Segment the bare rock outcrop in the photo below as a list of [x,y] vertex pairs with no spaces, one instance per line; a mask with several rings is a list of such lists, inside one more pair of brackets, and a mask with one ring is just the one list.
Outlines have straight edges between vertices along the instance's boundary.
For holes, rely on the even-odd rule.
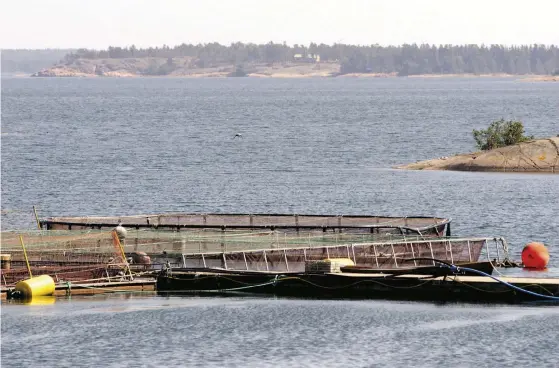
[[[34,77],[140,77],[144,76],[195,77],[226,77],[239,76],[236,72],[237,66],[229,63],[205,63],[197,58],[185,57],[164,58],[158,57],[127,58],[117,59],[112,58],[100,59],[77,59],[70,62],[58,64],[33,74]],[[243,66],[244,71],[243,75],[257,77],[293,78],[306,77],[328,77],[337,75],[340,67],[339,63],[324,63],[320,64],[308,63],[296,63],[249,63]]]
[[428,160],[406,165],[398,166],[399,169],[420,170],[441,170],[474,171],[513,172],[538,172],[559,173],[559,137],[554,137],[547,139],[541,139],[529,141],[510,146],[490,150],[467,154],[462,154],[450,157],[444,157]]
[[73,68],[69,68],[62,66],[57,66],[52,68],[42,70],[31,75],[33,77],[86,77],[91,76],[91,74],[78,69]]

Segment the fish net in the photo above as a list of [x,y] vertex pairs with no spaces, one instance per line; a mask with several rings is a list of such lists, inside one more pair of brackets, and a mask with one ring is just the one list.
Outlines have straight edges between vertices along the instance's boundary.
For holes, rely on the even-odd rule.
[[2,283],[7,286],[32,276],[47,274],[53,277],[57,282],[72,281],[83,281],[114,277],[120,274],[124,275],[128,269],[128,263],[115,231],[89,231],[85,232],[77,231],[30,231],[25,233],[17,232],[1,232],[1,253],[10,257],[9,263],[5,262],[2,270]]
[[335,232],[312,231],[268,230],[238,230],[230,229],[224,230],[208,229],[172,231],[147,229],[127,229],[127,234],[123,244],[125,252],[136,252],[141,251],[151,254],[165,253],[170,254],[186,254],[208,252],[222,252],[266,249],[287,248],[314,247],[341,244],[376,242],[408,239],[413,240],[420,240],[425,238],[420,236],[406,236],[389,232],[369,233]]
[[477,262],[482,254],[482,250],[487,246],[489,238],[469,238],[465,239],[453,238],[425,240],[413,239],[396,239],[373,242],[357,242],[342,244],[317,244],[301,247],[243,250],[232,250],[224,252],[207,252],[184,254],[183,259],[184,266],[188,268],[222,268],[234,270],[265,271],[291,271],[304,272],[306,262],[330,259],[350,259],[357,265],[383,269],[391,269],[405,267],[435,265],[433,259],[444,261],[455,264]]

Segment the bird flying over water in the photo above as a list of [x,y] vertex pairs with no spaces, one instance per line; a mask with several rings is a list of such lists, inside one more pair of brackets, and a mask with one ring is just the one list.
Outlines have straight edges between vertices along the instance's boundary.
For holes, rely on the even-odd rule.
[[236,137],[242,138],[242,134],[240,133],[236,133],[234,137],[232,138],[238,138]]

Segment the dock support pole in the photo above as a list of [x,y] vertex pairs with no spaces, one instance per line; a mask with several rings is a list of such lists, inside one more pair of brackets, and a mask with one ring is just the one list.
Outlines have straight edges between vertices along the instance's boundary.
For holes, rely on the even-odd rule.
[[19,235],[20,243],[22,247],[25,260],[29,275],[30,278],[33,278],[32,273],[28,258],[26,251],[25,245],[24,244],[22,235]]
[[452,244],[451,240],[448,240],[450,253],[451,263],[454,264],[454,259],[452,249]]
[[490,263],[491,261],[490,251],[487,239],[485,239],[484,242],[484,244],[486,251],[487,258]]
[[398,268],[398,264],[397,262],[395,250],[393,244],[391,244],[391,247],[394,259],[394,263],[396,267],[397,268]]
[[284,253],[284,257],[286,266],[286,270],[289,271],[288,261],[287,256],[285,248],[283,252]]
[[[435,258],[432,246],[432,242],[430,241],[429,240],[429,245],[431,256],[432,259],[436,259]],[[432,261],[434,266],[435,264],[436,266],[436,264],[434,260]]]
[[269,271],[269,267],[266,255],[266,253],[267,252],[263,251],[264,260],[266,265],[266,271]]
[[37,213],[36,208],[37,207],[33,206],[33,210],[37,225],[38,229],[41,230],[42,230],[42,227]]
[[377,245],[373,244],[373,249],[375,260],[375,262],[378,269],[379,267],[378,256],[376,246]]
[[124,275],[126,275],[127,270],[131,280],[133,279],[133,276],[126,257],[124,249],[121,242],[118,234],[116,230],[114,230],[110,233],[112,233],[113,241],[117,248],[120,252],[125,270]]
[[[413,242],[411,242],[410,245],[411,250],[412,254],[412,258],[414,259],[414,266],[418,267],[417,266],[417,262],[415,258],[416,258],[413,246]],[[407,246],[407,241],[406,244]]]

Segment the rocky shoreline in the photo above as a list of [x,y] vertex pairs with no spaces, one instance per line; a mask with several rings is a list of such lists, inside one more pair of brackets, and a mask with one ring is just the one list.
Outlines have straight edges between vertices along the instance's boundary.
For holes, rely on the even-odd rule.
[[413,163],[396,167],[397,169],[416,170],[440,170],[463,171],[508,172],[524,172],[559,173],[559,136],[546,139],[541,139],[529,141],[514,145],[491,150],[440,158]]
[[[396,77],[398,73],[358,73],[340,74],[340,64],[336,62],[311,63],[305,62],[263,63],[253,63],[240,66],[229,64],[207,65],[200,65],[196,59],[189,57],[170,58],[150,57],[143,58],[105,59],[78,59],[68,63],[55,65],[31,75],[33,77],[154,77],[171,77],[214,78],[231,77],[296,78],[319,77],[358,77],[375,78]],[[492,74],[475,75],[471,74],[430,74],[426,75],[411,75],[406,77],[415,78],[506,77],[529,81],[559,81],[559,77],[547,76]]]
[[327,77],[339,74],[340,65],[336,63],[296,63],[292,62],[279,64],[272,64],[256,63],[240,66],[225,64],[206,66],[199,65],[194,59],[186,57],[182,58],[153,58],[101,59],[79,59],[67,64],[59,64],[33,74],[32,77],[147,77],[151,76],[182,77],[243,77],[241,76],[287,78],[306,77]]

